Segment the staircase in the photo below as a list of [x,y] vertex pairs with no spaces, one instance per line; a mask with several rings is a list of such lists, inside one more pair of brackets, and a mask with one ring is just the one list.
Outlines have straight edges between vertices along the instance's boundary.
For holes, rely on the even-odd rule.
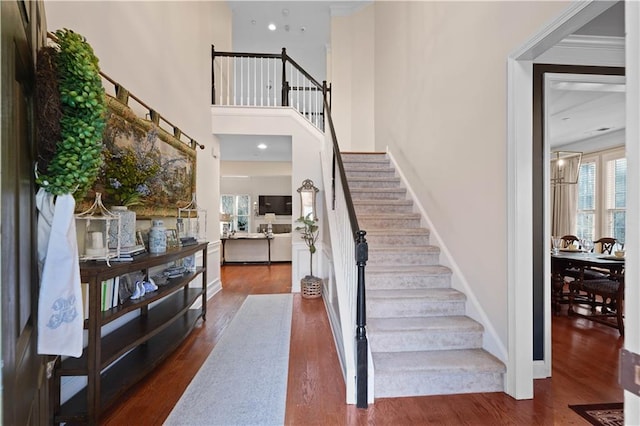
[[421,214],[413,212],[413,202],[407,199],[406,191],[385,153],[343,153],[342,158],[359,225],[367,232],[369,258],[366,266],[367,330],[375,371],[375,398],[503,391],[504,364],[482,349],[483,326],[465,315],[465,295],[450,287],[451,270],[439,264],[439,248],[429,244],[429,230],[421,226]]

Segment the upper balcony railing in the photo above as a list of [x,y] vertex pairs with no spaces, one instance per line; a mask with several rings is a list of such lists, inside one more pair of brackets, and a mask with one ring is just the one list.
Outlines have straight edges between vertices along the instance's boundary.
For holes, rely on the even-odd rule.
[[253,53],[219,52],[212,45],[212,104],[228,106],[288,106],[294,108],[316,127],[324,131],[325,120],[323,98],[326,93],[329,97],[330,90],[327,86],[325,81],[321,84],[310,75],[292,59],[288,56],[284,47],[281,54],[259,54]]

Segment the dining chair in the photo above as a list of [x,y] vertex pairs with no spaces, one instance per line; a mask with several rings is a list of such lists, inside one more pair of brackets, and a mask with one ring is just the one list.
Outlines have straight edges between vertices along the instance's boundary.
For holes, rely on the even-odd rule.
[[[602,271],[588,267],[584,268],[572,267],[568,267],[562,270],[562,274],[565,285],[561,291],[553,290],[559,293],[555,296],[561,303],[578,304],[585,304],[589,306],[594,306],[596,295],[584,288],[583,282],[595,280],[608,280],[608,271]],[[566,235],[562,237],[564,247],[577,246],[577,249],[582,249],[582,245],[579,238],[573,235]],[[595,241],[593,245],[595,248]]]
[[[617,276],[610,275],[605,278],[601,279],[586,280],[581,283],[580,289],[589,295],[589,303],[591,310],[591,315],[580,315],[597,322],[617,328],[621,336],[624,336],[624,271]],[[576,299],[576,293],[569,293],[569,314],[575,313],[574,306],[578,304],[584,304],[584,301],[580,301]],[[614,318],[616,322],[613,322],[608,318]]]
[[[573,246],[577,246],[577,249],[581,249],[580,239],[574,235],[566,235],[562,237],[563,243],[563,247],[566,248]],[[584,270],[584,280],[599,279],[606,278],[607,274],[590,268]],[[573,279],[574,280],[580,277],[581,272],[579,268],[572,267],[564,270],[564,275]],[[597,241],[600,241],[604,238],[602,238]],[[594,242],[594,248],[596,243]],[[609,250],[611,250],[612,244]]]
[[[552,291],[554,308],[558,314],[560,305],[569,303],[569,292],[571,291],[570,284],[580,277],[580,270],[576,268],[564,268],[559,275],[560,279],[552,277]],[[567,250],[576,250],[580,249],[580,241],[577,236],[568,234],[561,237],[561,241],[560,248]],[[582,299],[579,295],[574,295],[576,300]]]
[[608,237],[603,237],[593,242],[599,253],[605,253],[611,255],[614,247],[617,242],[616,238]]
[[570,248],[571,246],[575,246],[579,249],[580,248],[580,244],[579,239],[577,236],[573,235],[565,235],[561,237],[562,243],[562,248]]

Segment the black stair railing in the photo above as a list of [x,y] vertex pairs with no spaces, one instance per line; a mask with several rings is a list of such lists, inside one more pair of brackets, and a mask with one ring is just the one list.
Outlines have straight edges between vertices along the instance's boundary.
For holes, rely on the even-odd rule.
[[[211,51],[212,59],[211,78],[212,82],[211,95],[212,105],[242,106],[289,106],[294,108],[319,129],[324,130],[324,96],[330,96],[330,90],[325,85],[321,84],[288,55],[285,48],[278,54],[245,53],[216,51],[213,45]],[[274,83],[280,81],[280,87],[276,88]]]
[[368,341],[366,331],[366,292],[365,269],[368,258],[368,244],[365,237],[367,232],[360,228],[358,222],[344,167],[330,110],[329,100],[325,96],[325,112],[333,147],[332,182],[332,198],[333,202],[332,209],[336,207],[336,178],[340,180],[341,185],[339,187],[343,188],[343,194],[353,237],[355,241],[355,258],[357,270],[356,309],[356,326],[355,337],[356,359],[356,407],[361,408],[367,408],[368,404]]
[[[366,331],[366,296],[365,269],[368,258],[368,247],[365,230],[360,229],[348,184],[347,179],[331,114],[331,89],[324,80],[322,85],[287,55],[285,47],[280,54],[268,54],[225,52],[217,52],[212,45],[212,82],[211,99],[213,105],[242,106],[288,106],[294,108],[319,129],[325,131],[325,124],[328,124],[332,145],[332,170],[331,183],[332,210],[336,210],[336,194],[341,191],[340,197],[344,200],[349,228],[352,236],[356,270],[355,306],[356,314],[355,334],[356,370],[356,407],[361,408],[368,408],[368,341]],[[280,81],[280,89],[274,87],[274,81]]]

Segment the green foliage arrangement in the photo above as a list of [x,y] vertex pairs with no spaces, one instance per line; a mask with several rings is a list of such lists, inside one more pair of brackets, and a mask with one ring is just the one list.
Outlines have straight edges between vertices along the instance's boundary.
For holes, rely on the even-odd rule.
[[130,147],[125,147],[114,152],[107,150],[104,151],[105,160],[104,171],[105,189],[109,197],[110,202],[114,205],[132,206],[143,204],[143,198],[150,194],[149,182],[156,177],[160,170],[160,166],[157,157],[157,151],[137,152]]
[[312,263],[313,255],[316,251],[315,244],[319,236],[319,228],[317,224],[317,218],[312,218],[313,213],[310,213],[306,216],[301,216],[295,221],[302,224],[302,226],[298,226],[294,229],[300,232],[302,238],[305,242],[309,249],[310,253],[310,276],[313,276],[312,267]]
[[68,29],[55,31],[58,47],[55,60],[62,111],[60,122],[61,140],[57,143],[55,153],[46,170],[38,176],[37,183],[54,195],[73,193],[76,198],[83,197],[96,179],[102,163],[102,136],[105,126],[106,101],[98,66],[98,59],[84,37]]

